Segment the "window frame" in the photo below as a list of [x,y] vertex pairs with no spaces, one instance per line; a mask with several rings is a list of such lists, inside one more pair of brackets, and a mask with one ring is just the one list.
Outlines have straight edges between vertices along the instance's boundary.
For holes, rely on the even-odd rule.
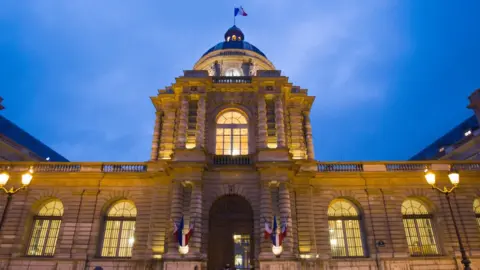
[[[250,143],[249,120],[245,113],[239,110],[235,109],[226,109],[217,114],[217,116],[215,119],[215,146],[214,151],[215,155],[220,156],[246,156],[250,154]],[[246,123],[218,123],[219,119],[222,117],[228,118],[223,115],[228,114],[229,113],[237,113],[241,115],[244,119]],[[238,154],[232,153],[236,150],[234,145],[238,143]],[[225,138],[229,138],[228,143],[226,148],[226,142]],[[221,147],[219,147],[220,143],[218,138],[221,138]],[[228,130],[229,134],[224,133]],[[234,139],[238,137],[238,141]],[[239,134],[234,134],[237,132]]]
[[[133,237],[135,238],[136,224],[138,213],[138,209],[132,201],[128,200],[120,200],[110,205],[110,206],[103,216],[102,223],[102,235],[97,256],[101,258],[110,258],[127,259],[132,257],[134,244],[130,248],[130,256],[119,256],[121,246],[120,245],[123,226],[125,223],[125,221],[134,221]],[[107,231],[107,226],[109,221],[120,221],[119,229],[116,235],[117,241],[115,248],[115,256],[102,255],[105,247],[105,238]],[[109,216],[110,211],[118,204],[123,202],[127,202],[133,205],[137,212],[134,217],[118,216]]]
[[[423,201],[413,198],[408,198],[402,202],[402,222],[403,226],[409,254],[413,257],[421,257],[442,256],[440,248],[437,234],[435,228],[434,220],[434,216]],[[424,209],[426,213],[422,214],[403,214],[404,203],[407,201],[414,201],[420,204]],[[432,232],[431,238],[434,242],[433,245],[431,244],[424,245],[422,240],[421,227],[420,221],[424,221],[430,226],[422,229],[427,229]],[[410,235],[410,233],[407,233],[407,229],[409,229],[412,227],[406,227],[406,221],[412,221],[415,229],[415,237]],[[412,251],[415,246],[412,246],[408,243],[414,240],[420,245],[416,246],[421,250],[418,252],[414,252]],[[432,249],[432,245],[435,249],[435,252],[425,252],[426,249]],[[410,206],[413,208],[413,205]]]
[[[327,211],[327,217],[328,223],[331,221],[338,222],[336,221],[341,221],[341,225],[343,245],[346,255],[344,256],[333,255],[333,249],[332,245],[330,241],[332,240],[331,235],[331,228],[329,224],[328,224],[329,236],[329,240],[330,250],[333,259],[354,258],[364,258],[368,257],[367,248],[365,238],[366,237],[364,228],[363,223],[363,216],[360,210],[355,203],[347,199],[343,198],[333,199],[329,205]],[[349,251],[351,247],[349,247],[347,233],[346,221],[357,221],[358,225],[358,232],[360,236],[361,246],[362,251],[363,255],[360,256],[356,255],[351,255]],[[328,212],[332,206],[334,204],[339,201],[343,201],[351,205],[356,211],[356,215],[343,215],[339,216],[329,215]],[[335,225],[334,230],[338,230]]]
[[[33,217],[29,235],[28,241],[26,245],[25,256],[30,257],[40,257],[51,258],[55,256],[56,248],[60,235],[61,228],[63,217],[64,211],[64,207],[63,202],[58,199],[50,200],[43,203],[39,209]],[[37,221],[48,221],[47,229],[44,231],[46,232],[43,238],[44,243],[41,249],[42,250],[40,255],[30,254],[32,248],[33,239],[35,231]],[[61,211],[62,209],[61,215],[40,215],[40,213],[43,209],[45,207],[52,202],[59,202],[61,206]],[[51,235],[52,231],[52,225],[53,221],[59,221],[59,222],[55,238],[55,242],[53,246],[53,252],[50,254],[45,254],[46,248],[47,248],[48,240]],[[37,238],[40,239],[40,237]]]

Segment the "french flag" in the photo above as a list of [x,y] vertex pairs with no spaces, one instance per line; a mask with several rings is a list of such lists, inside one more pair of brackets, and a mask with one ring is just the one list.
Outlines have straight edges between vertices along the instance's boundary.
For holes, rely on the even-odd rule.
[[238,8],[234,8],[234,16],[240,15],[241,16],[247,16],[247,14],[241,6]]
[[278,232],[278,228],[276,218],[274,215],[274,219],[273,228],[270,230],[266,223],[265,231],[265,235],[266,239],[269,235],[270,237],[273,245],[278,247],[282,245],[284,240],[287,235],[287,224],[285,223],[282,227],[280,232]]
[[187,246],[192,235],[194,231],[194,223],[191,223],[188,233],[186,234],[183,233],[184,225],[184,217],[182,216],[181,220],[179,225],[178,226],[175,222],[174,225],[174,233],[176,238],[179,245],[180,246]]

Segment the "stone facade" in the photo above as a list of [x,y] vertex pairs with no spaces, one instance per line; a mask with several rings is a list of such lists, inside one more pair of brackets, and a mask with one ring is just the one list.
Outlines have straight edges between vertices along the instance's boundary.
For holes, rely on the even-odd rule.
[[[22,173],[32,167],[34,172],[31,184],[13,195],[10,202],[5,194],[0,192],[0,210],[3,214],[0,232],[0,269],[127,269],[217,269],[221,263],[233,261],[232,233],[246,234],[250,241],[245,250],[252,268],[269,270],[332,269],[456,269],[461,267],[458,243],[445,197],[431,188],[424,180],[423,170],[428,168],[436,172],[439,184],[447,184],[447,173],[452,167],[460,171],[461,180],[459,188],[450,195],[461,236],[474,270],[480,266],[480,230],[473,207],[475,199],[480,196],[480,163],[451,161],[344,163],[315,161],[310,111],[314,99],[306,90],[292,85],[285,76],[281,75],[257,48],[239,44],[238,48],[211,50],[200,59],[193,70],[188,70],[171,85],[151,98],[156,110],[150,161],[141,163],[0,163],[0,169],[9,173],[10,179],[5,188],[19,187]],[[334,256],[332,247],[338,243],[332,240],[329,207],[336,198],[350,202],[357,214],[362,256]],[[131,256],[117,257],[101,256],[105,244],[108,214],[114,204],[124,199],[136,205],[134,233],[131,244]],[[402,202],[411,197],[427,207],[433,235],[428,236],[438,250],[434,256],[411,256],[402,214]],[[62,201],[63,213],[54,252],[48,256],[27,256],[39,210],[51,199]],[[271,223],[275,215],[287,229],[280,256],[272,254],[272,240],[264,238],[265,223]],[[177,239],[173,236],[174,223],[182,219],[186,230],[191,224],[194,229],[186,254],[180,254]],[[250,67],[248,76],[210,76],[212,71],[216,74],[239,66]],[[234,111],[240,120],[223,124],[222,129],[217,126],[218,117]],[[239,28],[227,31],[226,42],[231,40]]]

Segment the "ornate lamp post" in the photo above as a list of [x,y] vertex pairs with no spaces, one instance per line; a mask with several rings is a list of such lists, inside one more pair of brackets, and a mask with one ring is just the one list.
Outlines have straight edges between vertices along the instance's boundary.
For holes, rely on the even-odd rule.
[[28,171],[23,174],[21,179],[22,185],[21,187],[17,188],[12,187],[8,189],[4,187],[7,183],[10,177],[9,173],[7,172],[6,171],[0,174],[0,190],[4,191],[7,195],[7,201],[2,214],[0,221],[0,230],[1,230],[11,201],[14,194],[21,190],[26,188],[30,183],[33,177],[33,170],[31,167]]
[[462,243],[461,237],[458,230],[454,214],[452,208],[449,195],[452,191],[458,187],[459,182],[460,178],[459,174],[455,169],[451,169],[448,175],[450,181],[453,186],[450,188],[444,187],[441,189],[435,185],[435,181],[436,183],[436,178],[435,173],[427,169],[425,172],[425,178],[427,183],[431,185],[433,189],[437,190],[442,193],[445,194],[448,204],[455,230],[459,245],[460,251],[462,256],[462,260],[461,262],[464,266],[464,270],[471,270],[470,265],[471,262],[468,258]]

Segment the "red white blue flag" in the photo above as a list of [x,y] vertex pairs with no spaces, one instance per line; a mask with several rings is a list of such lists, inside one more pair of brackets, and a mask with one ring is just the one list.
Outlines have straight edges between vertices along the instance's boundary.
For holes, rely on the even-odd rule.
[[270,228],[269,224],[266,221],[265,224],[264,235],[266,239],[270,238],[274,246],[281,246],[283,243],[283,241],[287,235],[287,226],[286,222],[282,225],[280,231],[277,226],[276,216],[274,216],[273,224],[273,228]]
[[238,8],[234,8],[234,16],[240,15],[241,16],[247,16],[247,14],[241,6]]
[[179,245],[183,247],[188,245],[190,239],[194,231],[194,224],[195,223],[191,222],[188,232],[185,234],[183,233],[184,225],[184,219],[183,215],[179,224],[178,224],[174,222],[174,229],[173,233],[175,236]]

